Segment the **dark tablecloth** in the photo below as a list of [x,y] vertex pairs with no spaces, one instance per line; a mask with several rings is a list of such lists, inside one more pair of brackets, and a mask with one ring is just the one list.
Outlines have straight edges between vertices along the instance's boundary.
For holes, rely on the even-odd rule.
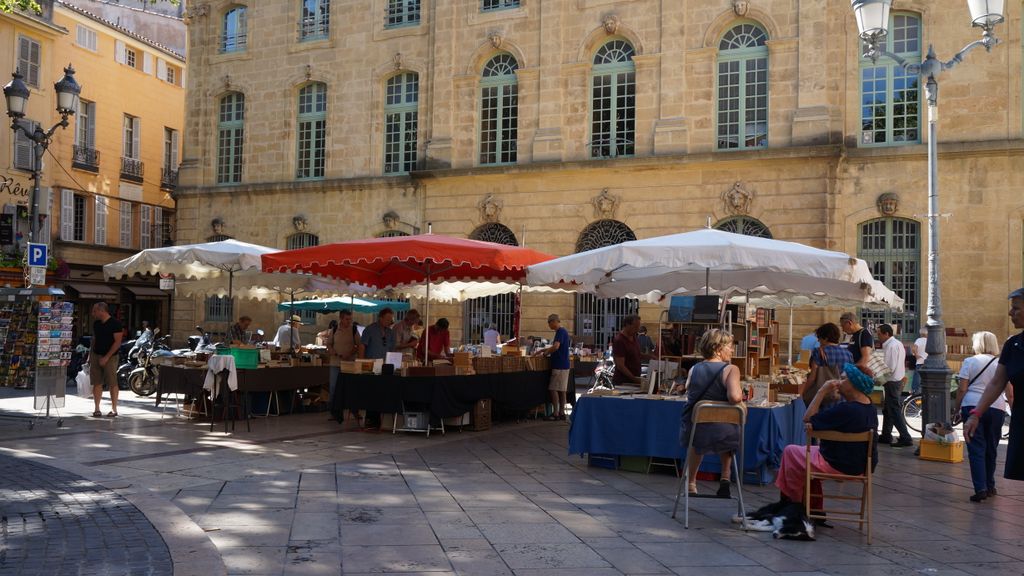
[[[631,399],[620,397],[591,397],[580,398],[574,411],[569,435],[569,454],[604,454],[685,459],[685,449],[679,443],[680,421],[686,401]],[[804,444],[805,438],[802,422],[805,406],[798,398],[792,404],[771,408],[749,408],[744,439],[744,468],[747,473],[755,473],[759,483],[772,482],[772,471],[778,467],[784,447],[789,444]],[[720,463],[717,455],[706,455],[702,462],[701,471],[720,472]]]
[[[238,389],[243,392],[266,392],[292,390],[327,385],[329,381],[329,366],[300,366],[296,367],[246,369],[238,369]],[[159,380],[158,395],[169,393],[180,393],[195,397],[201,394],[207,371],[206,369],[174,366],[161,366],[159,370]]]
[[352,374],[340,373],[334,408],[335,412],[364,409],[373,412],[397,412],[401,410],[402,402],[426,405],[431,414],[438,417],[458,416],[470,411],[479,399],[491,398],[495,408],[513,411],[528,410],[548,401],[548,387],[550,379],[550,371],[526,371],[509,373],[435,377],[411,377]]

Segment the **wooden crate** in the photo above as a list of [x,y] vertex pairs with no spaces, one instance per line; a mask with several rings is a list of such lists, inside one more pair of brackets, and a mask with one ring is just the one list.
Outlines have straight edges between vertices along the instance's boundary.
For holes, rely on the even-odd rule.
[[508,373],[525,371],[526,367],[526,358],[519,356],[501,356],[501,371]]
[[491,409],[492,403],[490,398],[477,401],[474,405],[471,416],[470,430],[477,431],[489,430],[491,426]]
[[529,371],[547,371],[551,369],[551,362],[549,357],[543,356],[539,356],[533,357],[526,358],[526,369]]
[[502,358],[498,357],[479,357],[473,359],[473,367],[476,374],[493,374],[502,372]]
[[473,364],[473,355],[469,352],[455,352],[453,356],[453,365],[457,367],[471,367]]

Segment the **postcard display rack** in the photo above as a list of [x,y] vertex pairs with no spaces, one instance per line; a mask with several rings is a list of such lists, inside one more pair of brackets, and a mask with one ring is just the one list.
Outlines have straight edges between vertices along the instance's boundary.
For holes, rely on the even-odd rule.
[[[727,304],[724,317],[726,329],[732,333],[735,343],[732,363],[740,368],[742,378],[751,379],[770,375],[778,365],[779,343],[779,326],[773,309],[751,307],[745,304]],[[705,331],[721,326],[718,320],[694,320],[692,315],[688,315],[684,307],[682,313],[669,310],[663,317],[659,331],[662,360],[677,361],[688,366],[702,360],[697,344]]]
[[63,302],[61,291],[48,289],[5,289],[0,292],[0,340],[3,344],[3,349],[0,353],[0,386],[34,387],[34,408],[49,417],[49,410],[63,408],[65,401],[66,371],[71,358],[74,302]]

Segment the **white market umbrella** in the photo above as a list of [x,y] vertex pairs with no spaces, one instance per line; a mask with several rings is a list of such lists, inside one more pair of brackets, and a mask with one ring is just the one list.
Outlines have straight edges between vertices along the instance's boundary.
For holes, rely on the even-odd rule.
[[594,293],[601,297],[638,297],[650,300],[671,293],[720,291],[733,288],[745,291],[760,288],[771,293],[789,291],[799,294],[831,294],[837,297],[858,299],[871,290],[873,278],[867,263],[843,253],[818,249],[797,243],[748,236],[710,229],[627,242],[559,258],[527,267],[526,285],[549,286]]
[[426,299],[429,293],[429,300],[436,302],[463,302],[469,299],[492,296],[521,291],[528,293],[573,293],[572,289],[542,286],[526,286],[518,283],[496,282],[467,282],[449,281],[431,283],[428,292],[426,284],[401,286],[392,289],[391,291],[407,297]]
[[261,266],[261,255],[279,251],[276,249],[228,239],[223,241],[146,249],[128,258],[103,266],[104,274],[107,279],[136,275],[173,274],[176,278],[195,280],[233,274],[241,271],[253,269],[259,270]]
[[[321,297],[355,293],[362,294],[374,291],[372,289],[307,274],[283,273],[271,273],[250,269],[234,274],[233,296],[244,299],[260,301],[278,300],[287,294],[293,302],[296,296],[317,296]],[[199,280],[177,283],[175,288],[178,296],[226,296],[233,291],[224,285],[222,278],[214,277]]]

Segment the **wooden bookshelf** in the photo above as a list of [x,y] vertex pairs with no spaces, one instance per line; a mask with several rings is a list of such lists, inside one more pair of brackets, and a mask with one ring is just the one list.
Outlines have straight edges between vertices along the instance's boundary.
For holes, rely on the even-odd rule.
[[[774,311],[769,309],[759,309],[760,316],[754,314],[748,319],[744,309],[740,308],[734,318],[739,315],[739,320],[728,324],[729,330],[733,334],[735,345],[732,363],[740,368],[742,378],[756,378],[762,375],[768,375],[778,365],[778,324],[774,319]],[[683,365],[692,366],[703,359],[696,348],[701,335],[708,330],[719,326],[718,322],[676,322],[664,321],[660,323],[658,345],[662,352],[661,356],[663,360],[678,361]]]

